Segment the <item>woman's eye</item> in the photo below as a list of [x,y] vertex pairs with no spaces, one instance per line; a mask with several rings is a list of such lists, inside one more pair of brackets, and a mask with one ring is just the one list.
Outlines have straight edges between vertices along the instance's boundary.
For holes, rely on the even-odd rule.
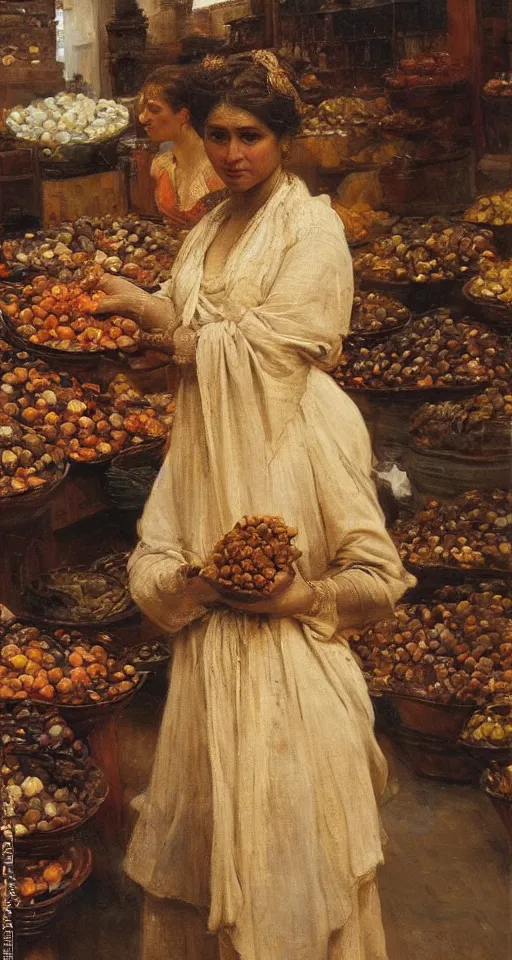
[[209,139],[215,142],[219,143],[224,141],[225,139],[225,134],[218,132],[213,131],[209,133]]
[[259,141],[260,137],[261,136],[257,133],[247,133],[242,136],[242,140],[247,143],[252,144],[253,144]]

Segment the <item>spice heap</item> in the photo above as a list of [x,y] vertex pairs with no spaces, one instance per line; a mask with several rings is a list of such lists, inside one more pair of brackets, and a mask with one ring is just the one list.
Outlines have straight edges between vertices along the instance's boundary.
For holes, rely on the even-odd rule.
[[364,670],[374,689],[401,692],[440,702],[484,703],[499,695],[512,693],[512,597],[489,590],[471,593],[462,592],[463,599],[459,599],[456,588],[446,588],[433,597],[430,603],[398,604],[395,620],[380,622],[350,637],[351,646],[362,661]]
[[442,503],[432,498],[413,518],[398,520],[391,532],[399,551],[402,560],[418,565],[441,565],[465,569],[480,568],[512,570],[512,492],[496,490],[489,494],[474,490],[466,492],[450,503]]
[[504,73],[497,77],[491,79],[484,85],[483,90],[484,94],[493,98],[507,98],[512,97],[512,73]]
[[417,87],[432,86],[443,86],[450,85],[464,78],[465,73],[463,65],[453,59],[449,53],[445,52],[423,54],[415,58],[400,59],[397,69],[387,74],[386,79],[388,86],[395,90],[399,90]]
[[470,281],[466,290],[472,297],[490,302],[494,301],[508,306],[512,305],[512,260],[491,263],[481,263],[479,275]]
[[414,446],[430,450],[449,450],[467,455],[476,455],[482,456],[492,453],[509,451],[511,443],[512,417],[512,389],[506,382],[496,386],[490,387],[481,394],[457,401],[453,400],[446,400],[436,404],[425,403],[412,414],[409,425],[409,431]]
[[57,481],[62,476],[65,466],[65,456],[58,447],[48,443],[33,430],[23,427],[5,413],[0,413],[0,497],[6,497],[40,489]]
[[492,233],[488,230],[480,230],[471,224],[463,223],[455,224],[443,218],[433,217],[422,223],[412,220],[403,220],[394,226],[392,235],[374,241],[368,251],[361,254],[354,261],[354,274],[379,282],[411,282],[420,284],[462,277],[477,269],[482,260],[497,260]]
[[490,768],[486,771],[482,780],[482,785],[487,793],[500,799],[512,801],[512,765],[505,767],[494,767]]
[[474,713],[468,721],[461,735],[461,739],[467,744],[479,746],[507,747],[512,745],[512,699],[504,699],[491,704],[486,708]]
[[385,342],[369,347],[356,343],[346,345],[340,365],[334,375],[341,386],[359,389],[409,389],[462,386],[506,378],[510,375],[510,350],[498,336],[484,326],[465,319],[457,320],[452,317],[449,310],[443,309],[410,322],[405,330],[392,334]]
[[378,120],[389,111],[389,105],[387,99],[383,97],[379,97],[373,100],[365,100],[353,97],[339,97],[323,101],[318,107],[309,109],[303,122],[303,135],[309,136],[336,133],[339,129],[348,125],[353,126],[364,125]]
[[259,595],[270,596],[284,586],[293,572],[293,564],[302,554],[292,543],[297,534],[297,529],[287,526],[281,517],[263,516],[245,516],[231,531],[216,544],[212,558],[201,572],[202,576],[222,588],[257,599]]
[[106,792],[103,776],[97,767],[89,761],[85,767],[76,765],[71,761],[56,761],[47,756],[32,757],[10,754],[4,757],[1,772],[7,800],[4,806],[4,822],[12,826],[15,838],[21,839],[33,834],[45,834],[78,825],[97,809]]
[[34,861],[25,860],[20,862],[17,858],[15,869],[16,875],[16,893],[23,907],[35,903],[51,894],[63,892],[71,881],[74,869],[73,858],[73,849],[69,852],[63,853],[59,858],[54,860],[42,859]]
[[384,294],[373,292],[359,292],[354,295],[350,333],[355,334],[366,334],[389,330],[408,321],[411,315],[408,309],[399,301]]
[[512,189],[510,189],[488,196],[484,196],[477,199],[472,206],[468,208],[464,214],[464,220],[471,222],[489,224],[493,226],[512,225]]
[[57,228],[28,233],[21,239],[8,239],[3,241],[0,246],[3,259],[11,270],[17,267],[26,267],[37,270],[42,270],[62,282],[70,282],[76,278],[80,279],[84,267],[92,261],[100,265],[105,272],[120,275],[140,284],[150,286],[168,279],[176,255],[186,234],[183,230],[177,231],[172,225],[153,223],[131,214],[125,217],[80,218],[74,223],[63,223]]
[[48,97],[43,100],[36,100],[27,107],[17,106],[11,110],[6,119],[6,125],[17,138],[25,141],[38,142],[45,150],[45,155],[50,155],[53,148],[68,144],[75,144],[103,140],[117,135],[129,125],[129,111],[125,106],[113,100],[100,99],[96,101],[80,93],[76,94],[63,92],[54,97]]
[[29,702],[4,702],[0,706],[1,745],[4,751],[13,752],[45,752],[84,761],[87,756],[87,748],[83,742],[75,738],[75,734],[52,705]]
[[106,295],[100,290],[90,290],[92,282],[90,277],[78,282],[56,284],[52,278],[42,275],[33,279],[32,283],[23,288],[21,295],[16,293],[4,294],[0,307],[14,326],[18,335],[29,343],[46,346],[60,351],[89,353],[107,350],[118,350],[129,353],[137,350],[140,333],[138,325],[133,319],[110,315],[107,319],[92,315]]
[[61,629],[44,634],[38,627],[15,623],[5,627],[0,627],[0,698],[20,700],[29,698],[75,705],[113,700],[134,690],[140,679],[133,664],[121,661],[116,657],[110,636],[101,634],[93,638],[86,638],[77,629],[68,633]]

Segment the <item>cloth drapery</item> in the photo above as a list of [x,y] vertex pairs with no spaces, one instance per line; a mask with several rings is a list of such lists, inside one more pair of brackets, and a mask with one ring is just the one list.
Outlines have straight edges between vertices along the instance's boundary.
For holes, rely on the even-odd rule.
[[[209,911],[209,931],[223,931],[243,960],[325,960],[330,939],[353,916],[355,891],[374,871],[382,856],[377,802],[386,784],[386,764],[373,736],[373,714],[364,679],[341,634],[334,603],[326,622],[258,617],[219,608],[209,612],[188,602],[183,587],[187,564],[204,563],[216,541],[246,513],[280,514],[299,530],[300,570],[308,580],[328,579],[336,590],[357,596],[367,617],[385,615],[410,582],[387,535],[371,479],[371,447],[357,408],[320,367],[335,361],[349,324],[353,288],[350,258],[341,223],[323,198],[312,199],[299,179],[285,176],[232,250],[221,276],[212,281],[204,279],[204,255],[229,211],[225,203],[209,214],[187,238],[162,296],[170,297],[175,318],[198,333],[197,370],[185,373],[180,389],[172,444],[140,522],[140,542],[129,564],[133,598],[151,618],[175,635],[172,678],[152,776],[126,860],[126,871],[155,897],[178,899]],[[366,953],[348,952],[342,960],[385,960],[381,947]]]

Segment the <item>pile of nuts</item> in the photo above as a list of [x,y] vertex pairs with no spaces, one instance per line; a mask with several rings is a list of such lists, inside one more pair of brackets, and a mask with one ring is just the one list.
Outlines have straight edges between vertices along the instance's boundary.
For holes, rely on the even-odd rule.
[[33,430],[21,425],[4,413],[0,413],[0,497],[6,497],[40,489],[55,482],[60,479],[65,468],[65,456],[58,447],[47,442]]
[[105,272],[124,276],[141,285],[149,286],[163,282],[169,278],[174,260],[186,234],[183,230],[178,231],[169,224],[157,224],[131,214],[124,217],[107,216],[99,218],[81,218],[73,223],[63,223],[58,227],[26,234],[22,239],[6,239],[0,245],[1,254],[9,269],[24,267],[46,272],[61,282],[68,282],[81,277],[83,269],[90,261],[100,265]]
[[129,377],[123,373],[118,373],[110,382],[108,386],[108,393],[118,409],[126,409],[125,405],[137,405],[141,406],[149,404],[152,409],[156,411],[160,420],[170,428],[176,412],[176,401],[172,394],[164,393],[144,394],[131,384]]
[[140,331],[137,323],[133,319],[117,316],[104,317],[92,315],[106,295],[102,290],[88,291],[92,282],[91,278],[69,284],[55,283],[53,278],[43,275],[33,278],[32,283],[24,287],[21,294],[13,293],[4,295],[0,307],[15,327],[17,334],[29,343],[68,352],[95,352],[107,350],[118,350],[128,353],[137,350]]
[[467,569],[478,568],[512,570],[512,492],[497,490],[490,493],[473,490],[463,494],[450,503],[442,503],[432,498],[413,518],[398,520],[391,531],[402,560],[417,565],[438,565]]
[[460,738],[467,744],[479,746],[507,747],[512,745],[512,699],[505,697],[488,705],[486,709],[475,712],[467,722]]
[[343,222],[347,241],[351,245],[364,243],[382,231],[389,223],[389,216],[388,212],[374,210],[371,206],[365,203],[359,203],[349,208],[342,205],[336,198],[332,198],[332,207]]
[[41,575],[30,582],[23,595],[23,608],[35,617],[41,617],[62,623],[70,622],[74,623],[93,622],[98,623],[117,615],[123,615],[132,608],[132,602],[127,585],[123,584],[118,578],[86,568],[79,567],[54,570]]
[[16,888],[17,896],[22,906],[27,906],[50,894],[62,892],[71,881],[74,869],[72,851],[63,854],[56,860],[16,860]]
[[57,761],[47,756],[32,757],[7,754],[3,759],[1,773],[6,801],[4,805],[4,823],[12,827],[15,839],[25,838],[33,834],[45,834],[73,826],[77,826],[98,807],[105,794],[104,778],[99,769],[89,760],[85,766],[77,766],[71,761]]
[[16,622],[0,629],[0,698],[14,700],[33,699],[67,705],[91,704],[114,700],[135,690],[140,679],[133,664],[118,659],[112,647],[112,640],[108,635],[100,634],[93,638],[84,637],[78,629],[67,633],[62,628],[46,634],[34,626],[27,626]]
[[411,316],[409,310],[399,301],[384,294],[373,292],[366,292],[357,291],[354,296],[350,330],[351,334],[365,334],[391,330],[399,324],[407,322]]
[[103,140],[116,136],[127,127],[130,119],[128,109],[115,101],[102,98],[96,101],[80,93],[61,92],[55,96],[35,101],[28,106],[16,106],[7,115],[6,124],[11,133],[21,140],[40,143],[45,155],[51,155],[54,149],[67,144],[77,144]]
[[512,73],[504,73],[499,76],[491,79],[484,85],[483,90],[484,94],[493,98],[507,98],[512,97]]
[[45,752],[84,761],[87,756],[87,749],[84,743],[76,738],[74,733],[53,706],[34,702],[11,702],[1,703],[0,710],[1,747],[6,752]]
[[498,379],[506,379],[510,374],[510,351],[497,335],[481,325],[465,319],[455,320],[445,308],[410,322],[404,331],[397,331],[384,342],[366,347],[360,343],[352,342],[346,345],[340,364],[334,375],[340,386],[353,389],[417,389],[462,386]]
[[506,382],[489,388],[480,394],[457,401],[453,400],[446,400],[436,404],[425,403],[412,414],[409,424],[409,431],[414,446],[429,450],[449,450],[472,456],[478,451],[479,456],[500,452],[508,452],[510,448],[512,423],[512,389]]
[[434,217],[423,223],[404,220],[394,226],[392,235],[374,241],[369,249],[354,260],[354,273],[367,279],[382,282],[411,282],[421,284],[467,276],[479,267],[482,261],[497,259],[492,233],[487,230],[481,230],[468,223],[455,224],[443,218]]
[[446,52],[423,54],[415,58],[400,59],[397,69],[386,76],[386,83],[392,89],[397,90],[428,86],[443,86],[450,85],[463,78],[465,74],[464,68],[462,64],[452,59],[451,55]]
[[290,576],[293,572],[293,564],[302,554],[292,543],[297,534],[297,530],[286,525],[282,518],[270,516],[245,516],[232,530],[217,543],[211,559],[201,571],[201,576],[222,588],[232,591],[241,596],[256,599],[261,596],[270,596],[288,583]]
[[512,260],[481,264],[479,275],[468,283],[467,291],[473,298],[490,302],[496,301],[508,307],[512,306]]
[[472,591],[443,588],[429,602],[397,605],[395,620],[379,622],[350,637],[351,646],[362,662],[365,673],[374,689],[406,693],[438,702],[485,703],[500,695],[512,693],[512,597],[489,590]]
[[486,770],[481,782],[487,793],[500,799],[508,801],[512,801],[512,765],[505,767],[494,766]]
[[303,122],[302,134],[308,136],[335,133],[341,128],[348,125],[354,126],[363,125],[380,120],[389,110],[388,101],[383,97],[379,97],[373,100],[365,100],[354,97],[338,97],[333,99],[325,100],[316,108],[310,108]]
[[478,198],[464,213],[464,220],[476,223],[484,223],[493,226],[512,225],[512,189],[510,189],[494,194]]

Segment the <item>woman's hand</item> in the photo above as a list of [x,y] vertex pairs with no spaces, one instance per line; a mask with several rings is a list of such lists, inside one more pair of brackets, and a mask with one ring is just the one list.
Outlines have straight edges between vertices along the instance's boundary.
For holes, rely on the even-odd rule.
[[141,296],[145,293],[128,280],[106,274],[102,278],[98,286],[107,296],[101,300],[94,312],[96,314],[114,314],[125,315],[134,313],[137,317],[140,309]]
[[187,580],[186,585],[186,596],[198,603],[206,606],[213,605],[217,605],[223,602],[218,592],[205,580],[199,576],[194,576]]
[[289,585],[280,590],[275,596],[253,603],[246,603],[222,599],[224,604],[235,610],[248,614],[263,615],[279,618],[288,618],[307,614],[311,608],[315,598],[313,589],[297,571],[294,577],[290,576]]

